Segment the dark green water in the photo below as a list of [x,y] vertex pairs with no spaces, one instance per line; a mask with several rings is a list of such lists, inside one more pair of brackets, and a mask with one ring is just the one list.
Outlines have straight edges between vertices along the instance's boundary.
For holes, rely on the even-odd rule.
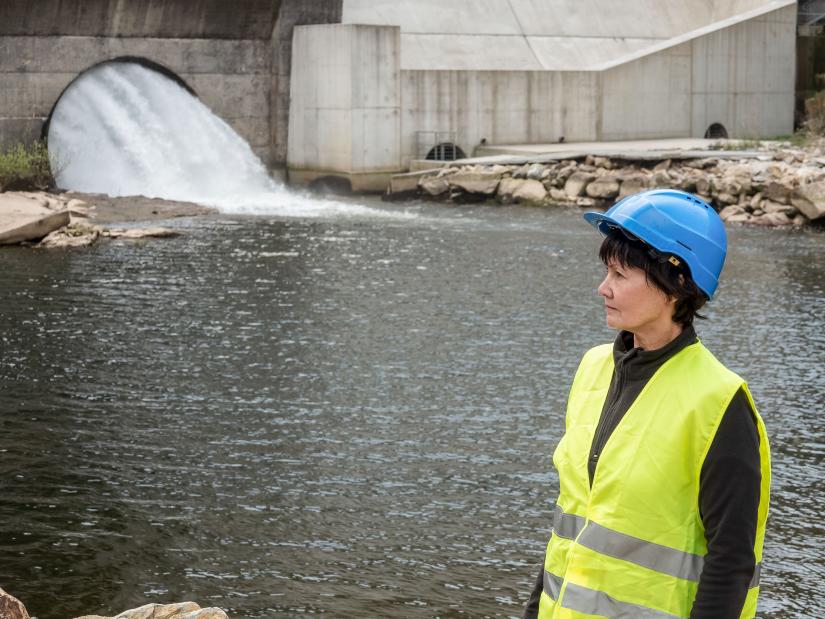
[[[602,271],[595,254],[599,238],[576,211],[407,205],[419,217],[307,219],[216,217],[173,222],[187,233],[180,240],[102,244],[88,250],[50,252],[18,248],[0,250],[0,585],[20,598],[39,619],[60,619],[88,613],[109,614],[148,602],[192,600],[225,608],[231,617],[326,615],[340,617],[518,617],[543,555],[557,483],[549,458],[562,430],[566,394],[580,355],[591,345],[611,340],[595,290]],[[731,251],[720,294],[698,329],[703,340],[728,366],[746,376],[769,429],[774,457],[773,499],[763,575],[760,617],[822,617],[825,428],[825,234],[736,228],[731,231]]]

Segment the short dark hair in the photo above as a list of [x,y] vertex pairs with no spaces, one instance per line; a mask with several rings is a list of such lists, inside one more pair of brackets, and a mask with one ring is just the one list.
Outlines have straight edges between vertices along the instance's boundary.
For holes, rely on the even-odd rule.
[[663,292],[667,296],[676,300],[673,318],[674,322],[686,326],[692,325],[694,318],[705,319],[697,312],[707,301],[707,295],[698,288],[691,275],[689,267],[684,260],[679,259],[679,266],[674,265],[669,259],[672,255],[662,253],[639,240],[630,238],[619,230],[610,229],[607,233],[600,247],[599,256],[604,264],[614,261],[625,267],[635,267],[644,271],[647,281]]

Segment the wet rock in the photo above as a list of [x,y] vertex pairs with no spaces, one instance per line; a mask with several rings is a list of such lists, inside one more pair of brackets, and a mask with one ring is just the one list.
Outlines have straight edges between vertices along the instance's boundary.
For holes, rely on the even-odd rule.
[[51,248],[68,247],[86,247],[95,243],[99,237],[102,229],[98,226],[90,225],[86,223],[77,222],[52,232],[42,239],[37,247]]
[[150,238],[172,238],[181,236],[181,231],[163,227],[151,227],[149,228],[125,229],[120,229],[114,228],[101,230],[101,235],[110,238],[135,239]]
[[29,619],[29,615],[25,607],[21,601],[9,594],[0,587],[0,619]]
[[597,206],[597,202],[595,199],[587,197],[580,197],[575,200],[577,206],[584,208],[594,208]]
[[450,187],[449,181],[444,177],[425,177],[420,180],[418,186],[422,191],[431,196],[438,196],[446,193]]
[[461,171],[449,177],[449,181],[451,188],[457,188],[465,192],[485,196],[489,196],[495,194],[501,178],[501,174],[490,172],[467,172]]
[[808,224],[810,220],[806,217],[800,213],[793,218],[793,225],[798,226],[803,226]]
[[586,195],[592,198],[607,199],[616,197],[619,193],[619,183],[615,177],[602,176],[589,183],[586,188]]
[[149,604],[122,612],[114,617],[103,617],[96,615],[86,615],[75,619],[228,619],[226,613],[218,608],[202,608],[194,602],[184,602],[175,604]]
[[576,198],[584,195],[587,185],[596,178],[594,174],[587,172],[577,171],[568,178],[564,186],[564,190],[569,198]]
[[821,181],[800,186],[796,189],[791,197],[791,204],[810,220],[815,220],[825,216],[825,181]]

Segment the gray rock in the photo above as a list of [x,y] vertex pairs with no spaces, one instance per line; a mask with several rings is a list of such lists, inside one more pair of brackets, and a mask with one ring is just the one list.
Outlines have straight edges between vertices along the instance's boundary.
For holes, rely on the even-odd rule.
[[501,174],[489,172],[464,172],[463,171],[449,177],[449,182],[451,187],[460,189],[468,193],[484,195],[493,195],[496,191],[501,178]]
[[791,203],[804,215],[812,221],[825,216],[825,181],[821,181],[799,186],[794,192],[791,197]]
[[711,182],[706,176],[702,176],[696,179],[696,191],[701,194],[706,195],[710,195],[711,191]]
[[723,221],[728,221],[733,217],[747,212],[745,210],[741,205],[729,205],[721,210],[719,213],[720,217]]
[[529,179],[528,180],[520,181],[520,184],[513,193],[513,198],[520,202],[541,202],[547,197],[547,191],[541,182],[537,180]]
[[21,601],[9,594],[0,587],[0,619],[29,619],[29,615],[25,607]]
[[596,199],[585,197],[580,197],[575,200],[577,206],[585,208],[592,208],[596,207],[597,203]]
[[586,195],[593,198],[608,199],[616,197],[619,192],[619,182],[613,177],[604,176],[595,179],[586,186]]
[[529,167],[526,173],[526,178],[532,180],[540,180],[544,178],[546,169],[543,165],[536,163]]
[[794,217],[799,212],[794,206],[777,202],[766,199],[761,202],[760,207],[765,213],[782,213],[790,217]]
[[527,177],[528,170],[530,169],[530,164],[525,164],[512,171],[512,177],[518,179],[523,179]]
[[551,187],[549,191],[550,197],[554,202],[568,202],[569,198],[565,192],[561,189],[555,187]]
[[450,186],[448,178],[444,177],[425,177],[419,180],[419,188],[430,196],[438,196],[445,193],[449,190]]
[[726,193],[719,193],[717,200],[719,204],[725,205],[738,204],[738,196],[733,195]]
[[773,213],[766,213],[762,215],[751,218],[750,223],[758,225],[769,226],[785,226],[793,224],[793,220],[784,213],[775,212]]
[[764,197],[778,203],[785,204],[789,204],[791,195],[793,191],[793,188],[779,182],[771,181],[766,185],[763,193]]
[[621,184],[618,197],[622,198],[648,189],[648,178],[642,174],[637,173],[623,177]]
[[568,178],[564,186],[564,190],[569,198],[576,198],[584,195],[587,185],[595,179],[595,175],[587,172],[577,171]]

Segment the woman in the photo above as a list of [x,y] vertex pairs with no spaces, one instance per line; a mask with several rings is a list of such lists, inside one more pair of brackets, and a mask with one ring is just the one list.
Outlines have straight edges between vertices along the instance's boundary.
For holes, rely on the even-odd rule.
[[727,251],[724,225],[712,207],[694,196],[676,190],[653,190],[627,197],[604,213],[586,212],[585,219],[605,235],[599,254],[607,272],[597,291],[604,301],[607,325],[620,331],[614,343],[590,349],[581,362],[569,393],[565,432],[553,456],[561,484],[544,562],[524,615],[528,618],[719,619],[755,616],[770,483],[769,449],[766,433],[745,382],[715,359],[697,338],[692,322],[699,309],[714,295]]

